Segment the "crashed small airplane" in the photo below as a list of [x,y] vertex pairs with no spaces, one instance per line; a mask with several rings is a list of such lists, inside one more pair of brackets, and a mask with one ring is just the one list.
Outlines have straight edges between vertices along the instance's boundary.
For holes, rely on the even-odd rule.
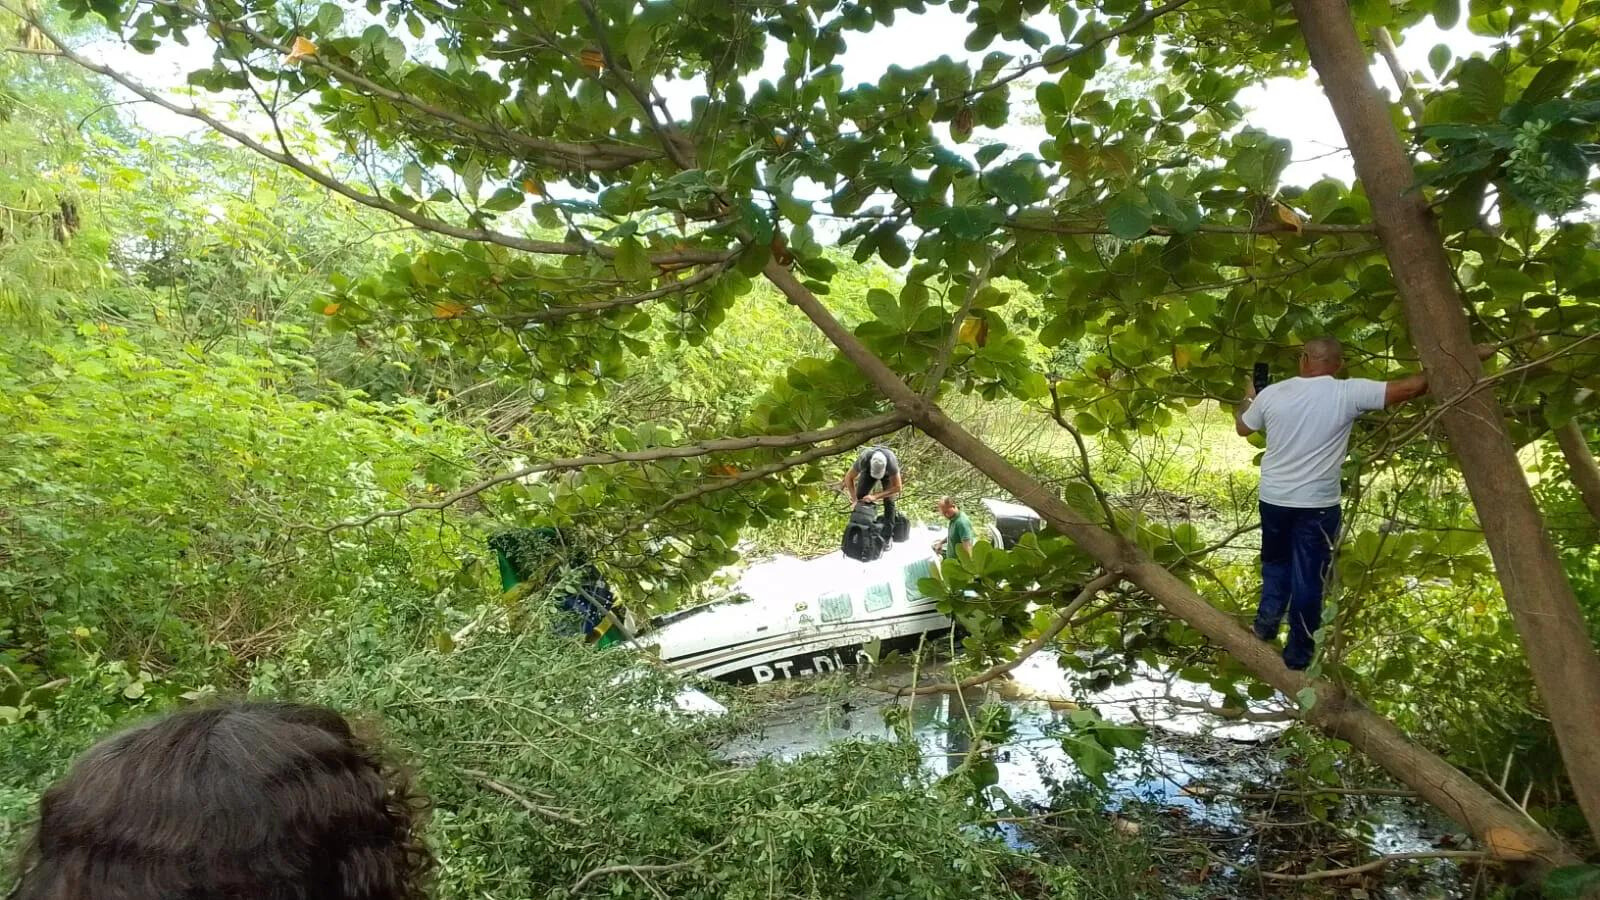
[[[755,564],[742,574],[728,597],[652,619],[652,629],[638,638],[639,644],[654,648],[667,667],[738,684],[761,683],[822,674],[861,664],[872,665],[882,653],[946,636],[955,625],[918,586],[921,580],[937,576],[931,544],[944,534],[940,527],[924,526],[912,530],[908,541],[893,544],[874,562],[858,562],[837,551],[811,560],[781,556]],[[1029,508],[996,500],[982,501],[995,520],[987,535],[995,546],[1010,548],[1025,533],[1041,529],[1041,519]]]

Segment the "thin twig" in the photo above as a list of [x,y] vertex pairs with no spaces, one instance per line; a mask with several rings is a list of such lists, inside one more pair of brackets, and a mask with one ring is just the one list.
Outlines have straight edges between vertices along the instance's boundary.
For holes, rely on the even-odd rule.
[[1059,395],[1057,382],[1052,381],[1048,387],[1052,401],[1052,416],[1056,423],[1070,434],[1074,440],[1079,453],[1083,479],[1095,496],[1106,518],[1106,527],[1115,533],[1118,529],[1115,512],[1108,495],[1092,474],[1091,462],[1086,443],[1080,431],[1066,420]]
[[961,303],[953,317],[945,343],[929,372],[922,396],[931,401],[948,371],[959,339],[961,327],[977,296],[988,282],[990,272],[995,262],[1012,248],[1014,241],[1008,240],[1000,246],[992,249],[983,259],[972,273]]

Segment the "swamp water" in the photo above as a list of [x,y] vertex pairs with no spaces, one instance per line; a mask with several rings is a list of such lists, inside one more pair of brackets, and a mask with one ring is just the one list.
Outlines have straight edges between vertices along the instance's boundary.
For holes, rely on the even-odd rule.
[[[1023,663],[1007,679],[959,694],[920,695],[910,705],[907,722],[931,775],[945,775],[957,769],[972,751],[971,715],[986,702],[1006,705],[1015,728],[1011,739],[987,752],[998,780],[990,791],[998,816],[1023,820],[998,824],[1008,842],[1049,855],[1077,838],[1057,817],[1065,805],[1110,822],[1110,834],[1141,845],[1150,867],[1132,879],[1146,885],[1127,896],[1212,898],[1270,896],[1382,898],[1453,898],[1473,895],[1473,875],[1444,860],[1398,863],[1376,872],[1308,882],[1277,881],[1262,874],[1336,868],[1365,862],[1374,854],[1420,852],[1448,846],[1456,828],[1417,801],[1403,797],[1351,798],[1341,801],[1320,821],[1308,814],[1287,776],[1296,756],[1283,737],[1285,724],[1231,721],[1182,703],[1212,705],[1221,699],[1203,685],[1144,677],[1091,694],[1078,693],[1053,656],[1041,652]],[[759,708],[753,728],[723,743],[719,751],[731,762],[749,764],[763,757],[792,758],[846,739],[898,739],[885,714],[907,705],[894,692],[911,681],[910,669],[884,666],[873,672],[745,689]],[[1109,722],[1143,724],[1150,730],[1140,750],[1118,750],[1106,792],[1092,791],[1061,743],[1070,711],[1080,706],[1096,709]],[[936,666],[920,672],[923,685],[944,679]]]

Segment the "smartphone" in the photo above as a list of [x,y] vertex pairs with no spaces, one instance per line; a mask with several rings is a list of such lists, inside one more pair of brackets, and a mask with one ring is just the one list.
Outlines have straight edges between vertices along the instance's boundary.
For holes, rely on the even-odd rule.
[[1267,387],[1270,382],[1270,374],[1268,364],[1261,362],[1256,362],[1253,368],[1253,383],[1255,390],[1258,394]]

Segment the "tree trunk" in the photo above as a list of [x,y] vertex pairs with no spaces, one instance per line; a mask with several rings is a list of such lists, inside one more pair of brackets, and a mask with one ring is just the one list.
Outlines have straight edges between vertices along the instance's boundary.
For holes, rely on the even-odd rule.
[[1554,837],[1441,758],[1409,741],[1389,722],[1325,679],[1312,680],[1285,667],[1277,650],[1260,641],[1230,615],[1210,605],[1187,584],[1118,535],[1083,517],[1031,476],[1027,475],[907,386],[902,379],[853,336],[793,274],[776,263],[769,263],[764,273],[913,424],[1001,486],[1113,572],[1118,573],[1150,594],[1168,613],[1185,622],[1237,658],[1252,673],[1292,698],[1307,686],[1315,689],[1318,699],[1304,715],[1305,720],[1356,747],[1434,806],[1473,832],[1490,852],[1509,861],[1527,861],[1541,869],[1574,863],[1578,859]]
[[1583,502],[1596,523],[1600,525],[1600,468],[1576,419],[1567,422],[1555,430],[1555,437],[1569,467],[1572,480],[1579,490]]
[[1570,783],[1593,833],[1600,836],[1600,661],[1510,440],[1502,408],[1492,390],[1474,389],[1483,374],[1436,222],[1415,184],[1415,173],[1374,83],[1345,0],[1293,0],[1309,53],[1354,157],[1356,172],[1366,192],[1433,395],[1449,406],[1442,419],[1477,510],[1511,612],[1566,763]]

